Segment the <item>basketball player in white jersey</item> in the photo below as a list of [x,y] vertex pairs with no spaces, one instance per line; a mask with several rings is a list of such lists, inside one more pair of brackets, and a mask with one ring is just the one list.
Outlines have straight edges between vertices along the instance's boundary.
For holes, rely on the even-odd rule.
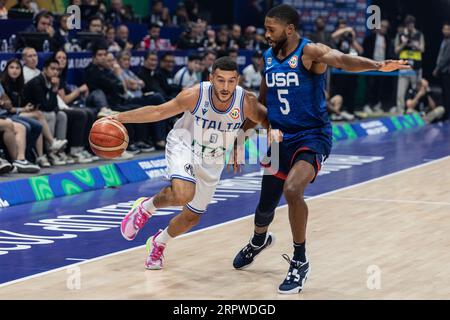
[[255,96],[238,86],[239,77],[237,64],[227,56],[215,60],[209,82],[204,82],[183,91],[173,100],[158,106],[148,106],[109,117],[123,123],[137,123],[154,122],[169,118],[184,112],[183,116],[177,122],[167,138],[166,157],[171,185],[163,189],[154,197],[138,199],[122,221],[121,230],[123,237],[132,241],[157,209],[172,206],[183,206],[182,212],[171,220],[168,226],[147,240],[147,248],[149,255],[145,263],[147,269],[155,270],[163,268],[163,253],[168,241],[188,231],[195,226],[211,201],[225,164],[225,156],[230,146],[232,147],[241,126],[246,118],[256,123],[261,123],[264,127],[268,127],[267,113],[265,107],[259,104]]

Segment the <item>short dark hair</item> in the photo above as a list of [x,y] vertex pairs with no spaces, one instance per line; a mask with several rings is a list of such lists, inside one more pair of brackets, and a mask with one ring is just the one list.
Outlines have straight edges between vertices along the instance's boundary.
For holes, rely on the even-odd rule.
[[217,52],[213,50],[206,50],[203,55],[203,59],[207,57],[209,54],[210,56],[210,54],[215,56],[216,58],[217,56]]
[[95,16],[90,17],[88,21],[88,27],[92,22],[92,21],[96,20],[100,20],[103,26],[104,24],[104,20],[101,16],[97,15],[93,15]]
[[46,59],[43,66],[44,69],[48,67],[53,63],[55,63],[59,65],[59,63],[55,58],[51,57],[47,59]]
[[238,66],[236,62],[231,59],[230,57],[226,56],[216,59],[212,67],[212,72],[213,72],[217,69],[223,70],[226,71],[236,71],[238,70]]
[[161,26],[155,23],[150,23],[148,26],[147,30],[149,30],[153,28],[157,28],[161,29]]
[[147,60],[149,56],[154,55],[156,55],[157,57],[157,52],[155,51],[147,51],[144,56],[144,60]]
[[416,19],[415,17],[411,15],[407,15],[404,20],[404,24],[407,25],[412,23],[414,24],[416,23]]
[[190,62],[195,60],[199,60],[200,62],[201,58],[198,54],[192,54],[188,56],[188,61]]
[[289,5],[285,4],[281,4],[269,10],[265,17],[267,17],[276,19],[286,23],[287,24],[293,24],[295,29],[298,29],[300,21],[300,17],[299,14],[295,8]]
[[103,50],[107,51],[108,49],[108,45],[107,45],[105,40],[99,40],[95,42],[94,41],[92,48],[93,57],[94,56],[96,56],[98,52],[99,51]]
[[450,26],[450,19],[449,21],[445,21],[443,22],[443,26]]
[[165,53],[161,55],[161,60],[165,60],[166,57],[170,56],[174,56],[172,53],[168,52]]

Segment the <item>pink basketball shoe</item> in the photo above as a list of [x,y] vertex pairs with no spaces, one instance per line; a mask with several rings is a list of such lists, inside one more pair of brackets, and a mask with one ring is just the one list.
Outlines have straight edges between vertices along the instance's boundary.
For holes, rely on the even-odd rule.
[[130,241],[135,239],[135,238],[138,233],[144,226],[147,222],[149,218],[153,215],[153,212],[150,212],[145,209],[142,204],[150,199],[143,197],[135,201],[131,209],[122,221],[121,226],[121,231],[122,235],[125,239]]
[[149,270],[158,270],[163,268],[163,261],[164,255],[163,255],[166,245],[155,241],[156,237],[164,230],[160,229],[156,234],[148,239],[146,245],[147,252],[149,255],[145,262],[145,267]]

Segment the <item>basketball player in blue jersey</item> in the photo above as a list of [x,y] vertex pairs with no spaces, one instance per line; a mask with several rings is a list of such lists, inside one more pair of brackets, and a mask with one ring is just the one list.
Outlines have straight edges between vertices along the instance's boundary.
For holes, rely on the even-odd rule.
[[[327,114],[325,92],[326,73],[327,65],[349,71],[358,72],[373,70],[387,72],[410,68],[405,61],[400,60],[374,61],[366,58],[344,54],[325,45],[312,43],[298,34],[299,13],[289,5],[279,5],[268,12],[265,19],[266,37],[271,47],[264,54],[264,77],[260,89],[260,102],[267,107],[268,116],[272,130],[272,136],[278,137],[279,147],[279,163],[278,170],[267,168],[263,178],[260,200],[255,212],[255,221],[254,234],[249,243],[238,253],[233,262],[235,269],[241,269],[249,266],[260,252],[273,245],[275,239],[273,234],[267,230],[274,217],[274,212],[283,194],[288,204],[289,218],[293,238],[294,252],[293,258],[283,255],[290,265],[286,278],[279,287],[278,291],[283,294],[297,293],[301,291],[310,271],[310,265],[305,252],[306,232],[308,208],[304,198],[304,191],[307,185],[315,180],[323,162],[330,153],[332,145],[332,128]],[[277,155],[271,154],[272,160]]]

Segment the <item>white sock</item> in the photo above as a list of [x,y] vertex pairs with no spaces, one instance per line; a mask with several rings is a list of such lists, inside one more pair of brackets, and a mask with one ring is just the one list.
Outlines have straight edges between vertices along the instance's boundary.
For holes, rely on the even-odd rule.
[[168,232],[168,227],[166,227],[155,239],[155,241],[159,243],[166,244],[172,239],[174,238],[170,236]]
[[142,204],[143,208],[148,211],[152,213],[155,213],[157,209],[154,204],[153,201],[154,198],[152,197],[143,201]]

